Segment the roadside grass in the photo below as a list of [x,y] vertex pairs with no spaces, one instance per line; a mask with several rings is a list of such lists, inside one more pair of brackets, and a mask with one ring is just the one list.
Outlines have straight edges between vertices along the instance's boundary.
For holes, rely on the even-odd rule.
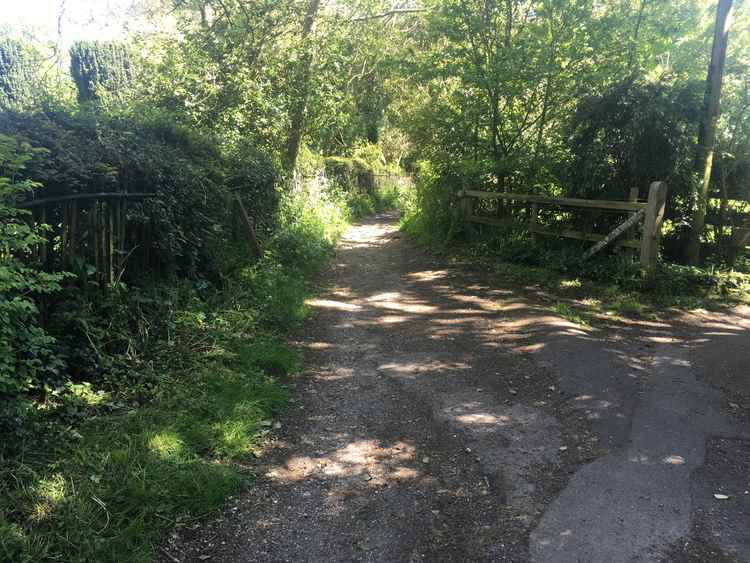
[[171,317],[165,320],[169,337],[156,343],[150,356],[138,358],[109,379],[74,384],[39,407],[34,423],[24,442],[0,448],[0,561],[27,563],[49,561],[82,562],[150,561],[162,536],[176,524],[190,522],[220,507],[228,496],[253,483],[248,463],[262,452],[267,434],[272,431],[274,418],[285,408],[293,385],[293,376],[301,368],[299,353],[285,344],[286,335],[306,317],[311,277],[326,265],[335,243],[353,215],[344,198],[318,194],[315,198],[296,196],[283,201],[279,229],[267,244],[264,257],[253,265],[232,249],[217,249],[224,277],[223,286],[207,296],[191,290],[179,303],[170,303]]
[[62,431],[52,440],[41,440],[25,449],[24,456],[5,463],[0,478],[4,486],[0,527],[0,560],[17,562],[48,561],[149,561],[153,543],[178,521],[214,510],[246,480],[238,463],[262,445],[262,438],[268,431],[266,422],[283,408],[289,393],[282,381],[268,376],[264,370],[268,349],[257,352],[252,345],[242,344],[235,358],[216,361],[164,384],[156,399],[145,407],[130,406],[99,414],[93,406],[86,422],[74,430]]
[[590,326],[594,320],[594,316],[584,310],[574,307],[568,303],[559,301],[552,306],[552,310],[560,316],[573,323],[584,326]]

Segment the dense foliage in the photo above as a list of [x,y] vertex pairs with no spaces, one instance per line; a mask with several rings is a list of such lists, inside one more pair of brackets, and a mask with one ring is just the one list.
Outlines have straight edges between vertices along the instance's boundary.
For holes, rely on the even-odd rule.
[[88,102],[97,100],[106,92],[117,94],[126,87],[132,78],[131,62],[129,52],[123,44],[112,42],[90,42],[78,41],[70,48],[70,69],[72,78],[77,88],[79,102]]
[[27,223],[29,213],[15,207],[21,197],[38,186],[30,180],[21,178],[27,163],[32,156],[31,148],[10,137],[0,134],[0,431],[7,441],[23,431],[28,398],[43,394],[64,379],[62,363],[54,352],[54,340],[39,324],[39,310],[34,298],[59,291],[62,275],[46,273],[29,264],[29,257],[44,238],[37,229]]
[[33,85],[36,78],[36,66],[38,62],[32,51],[28,46],[17,40],[6,38],[0,38],[0,108],[17,107],[25,107],[33,103],[34,93]]

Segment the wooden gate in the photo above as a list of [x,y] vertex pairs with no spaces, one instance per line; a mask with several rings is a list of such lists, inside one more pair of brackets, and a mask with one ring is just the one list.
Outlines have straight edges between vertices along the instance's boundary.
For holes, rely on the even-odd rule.
[[[648,199],[645,203],[637,201],[637,191],[632,191],[629,201],[598,200],[542,196],[527,194],[465,190],[459,191],[463,220],[470,222],[498,226],[506,226],[510,223],[519,224],[516,219],[506,220],[479,215],[475,212],[477,200],[498,200],[530,207],[528,221],[524,226],[533,235],[539,234],[563,237],[596,242],[584,255],[584,259],[592,256],[610,244],[639,249],[641,264],[646,267],[653,265],[658,257],[666,201],[667,187],[664,182],[653,182],[650,187]],[[540,206],[550,206],[568,208],[600,209],[629,214],[628,219],[606,235],[567,229],[553,230],[540,225],[538,218]],[[620,237],[626,233],[635,235],[622,241]],[[637,230],[637,224],[642,224],[642,229]]]

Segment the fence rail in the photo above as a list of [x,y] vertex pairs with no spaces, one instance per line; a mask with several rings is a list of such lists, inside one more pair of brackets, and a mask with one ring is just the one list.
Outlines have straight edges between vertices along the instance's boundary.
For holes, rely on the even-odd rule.
[[[498,219],[475,214],[475,204],[477,200],[500,200],[520,204],[530,204],[531,210],[528,222],[524,225],[532,235],[538,234],[564,237],[598,243],[588,251],[584,257],[589,257],[611,244],[621,246],[640,249],[640,261],[643,266],[651,266],[657,259],[665,208],[667,187],[664,182],[653,182],[650,187],[648,202],[637,202],[637,191],[631,191],[630,200],[626,201],[580,199],[576,198],[552,197],[526,194],[464,190],[459,191],[463,219],[468,222],[497,226],[519,225],[519,221],[515,219]],[[549,206],[607,210],[628,213],[630,217],[607,235],[568,229],[556,230],[545,228],[538,223],[539,206]],[[637,223],[642,223],[643,227],[639,237],[622,240],[616,240],[623,234],[634,231]]]
[[100,201],[107,200],[130,199],[143,199],[157,196],[153,193],[135,193],[113,192],[105,192],[101,193],[92,193],[74,194],[63,196],[37,199],[24,202],[18,204],[18,208],[29,208],[42,207],[54,204],[64,203],[73,201],[92,200]]

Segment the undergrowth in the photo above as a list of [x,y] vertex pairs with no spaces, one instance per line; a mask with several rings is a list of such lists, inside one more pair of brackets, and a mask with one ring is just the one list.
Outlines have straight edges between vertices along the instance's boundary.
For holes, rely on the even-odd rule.
[[[416,189],[405,202],[402,229],[415,240],[433,251],[468,265],[476,265],[492,272],[501,280],[518,286],[540,288],[557,299],[555,308],[562,316],[581,324],[589,324],[593,318],[591,312],[628,317],[648,316],[670,307],[687,308],[748,301],[750,297],[750,263],[746,255],[741,257],[731,269],[720,263],[699,268],[661,261],[648,271],[641,269],[633,250],[606,251],[584,262],[580,257],[590,244],[576,241],[539,236],[533,241],[523,229],[501,229],[494,227],[467,225],[458,220],[459,212],[457,199],[449,188],[460,183],[436,173],[428,163],[422,163]],[[579,302],[575,309],[564,300]]]
[[[130,314],[130,333],[116,337],[133,341],[116,356],[101,358],[100,373],[54,390],[37,407],[21,438],[0,448],[0,560],[20,563],[46,561],[150,561],[154,546],[166,530],[216,509],[230,495],[251,482],[241,462],[261,453],[263,440],[288,398],[293,375],[300,367],[299,353],[285,345],[285,335],[305,318],[310,277],[325,266],[334,244],[354,213],[347,199],[336,193],[306,191],[286,196],[282,201],[278,228],[266,245],[262,259],[249,265],[243,248],[217,248],[223,279],[216,285],[198,282],[113,293],[107,298],[109,310]],[[104,318],[97,333],[95,310],[88,317],[79,311],[88,338],[102,337]],[[371,200],[364,211],[382,204]]]

